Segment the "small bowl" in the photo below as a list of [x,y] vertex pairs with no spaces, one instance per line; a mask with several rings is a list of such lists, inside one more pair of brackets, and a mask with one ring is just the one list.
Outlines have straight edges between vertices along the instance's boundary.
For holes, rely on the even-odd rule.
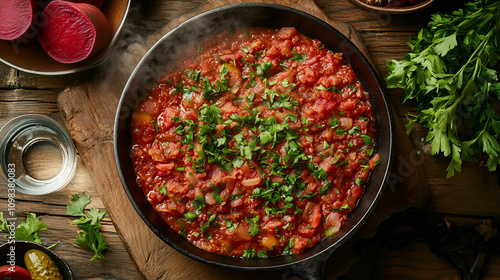
[[[26,268],[24,260],[24,256],[27,251],[32,249],[36,249],[43,252],[49,256],[54,262],[58,268],[61,274],[65,280],[73,280],[75,279],[72,271],[68,264],[60,257],[52,251],[41,245],[33,242],[25,241],[15,241],[15,243],[10,244],[7,242],[0,246],[0,266],[14,264]],[[14,254],[10,253],[12,252],[11,247],[15,247]],[[12,261],[12,263],[8,262]],[[13,255],[14,257],[10,256]]]
[[0,61],[12,67],[24,72],[41,75],[61,75],[75,73],[93,68],[101,64],[106,58],[115,42],[120,31],[127,16],[131,0],[104,0],[101,10],[106,16],[109,22],[111,31],[110,39],[108,45],[103,49],[84,60],[76,63],[66,64],[58,62],[46,54],[36,38],[30,43],[18,43],[10,41],[0,40]]
[[358,6],[365,9],[374,11],[378,12],[394,14],[405,14],[417,12],[422,10],[428,7],[433,4],[436,0],[427,0],[415,5],[404,7],[385,7],[375,6],[367,4],[364,0],[349,0],[349,1]]

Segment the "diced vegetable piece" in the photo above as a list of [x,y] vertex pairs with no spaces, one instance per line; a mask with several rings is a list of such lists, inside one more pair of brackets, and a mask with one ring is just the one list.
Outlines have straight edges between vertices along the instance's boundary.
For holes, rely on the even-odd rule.
[[321,220],[321,216],[320,209],[321,211],[321,206],[320,204],[316,204],[313,209],[311,214],[309,217],[309,222],[312,227],[315,228],[320,224]]
[[214,205],[216,203],[216,199],[214,198],[213,193],[207,193],[205,196],[206,203],[210,205]]
[[0,0],[0,39],[5,40],[14,40],[19,38],[27,32],[31,25],[35,14],[38,10],[37,1],[35,0]]
[[75,63],[83,60],[105,47],[109,41],[110,33],[110,28],[109,23],[105,15],[95,6],[83,3],[73,3],[65,1],[52,1],[44,10],[42,16],[47,22],[40,30],[38,36],[40,43],[49,56],[61,63]]
[[255,186],[260,184],[261,182],[261,178],[258,177],[258,178],[247,179],[247,180],[242,181],[242,184],[245,186]]
[[340,126],[345,129],[351,129],[353,125],[353,120],[350,118],[340,118]]
[[341,223],[337,221],[334,221],[332,227],[324,231],[324,237],[327,237],[338,233],[340,229],[341,225]]
[[262,239],[261,243],[265,248],[269,250],[272,246],[278,246],[279,244],[278,239],[273,235],[269,235],[267,236],[266,236]]
[[153,120],[151,115],[150,114],[135,112],[134,113],[132,117],[134,122],[136,122],[140,123],[144,125],[150,124],[152,121]]
[[198,179],[193,172],[186,172],[186,177],[190,183],[191,184],[195,186],[197,185],[199,181]]
[[246,241],[250,241],[252,238],[248,231],[249,230],[249,226],[244,224],[240,224],[237,228],[237,233],[239,240]]

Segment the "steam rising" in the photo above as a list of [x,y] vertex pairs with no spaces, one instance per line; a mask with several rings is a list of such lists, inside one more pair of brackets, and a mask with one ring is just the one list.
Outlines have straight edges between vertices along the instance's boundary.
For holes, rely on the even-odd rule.
[[[222,7],[184,21],[163,37],[148,51],[147,40],[145,34],[149,34],[147,24],[138,25],[139,20],[133,16],[140,14],[134,7],[129,12],[130,17],[127,21],[118,40],[111,58],[107,64],[107,68],[104,72],[108,75],[113,75],[109,79],[118,74],[122,77],[128,77],[132,73],[130,82],[127,86],[121,110],[120,118],[129,118],[138,101],[143,99],[158,82],[163,77],[176,65],[188,57],[193,57],[206,40],[216,36],[225,31],[229,31],[251,27],[257,27],[279,28],[287,26],[295,26],[299,32],[320,40],[329,48],[334,51],[340,51],[349,55],[353,50],[339,37],[327,35],[332,33],[327,27],[323,27],[314,20],[306,18],[300,11],[290,11],[277,9],[273,6],[264,4],[260,5],[241,4],[236,7],[234,6]],[[122,81],[127,79],[122,78],[114,80]],[[134,65],[138,66],[133,73]],[[139,58],[144,57],[139,63]]]
[[[136,24],[137,20],[133,18],[129,18],[123,28],[122,33],[107,64],[104,72],[108,75],[124,75],[129,76],[132,72],[132,78],[126,90],[128,92],[121,109],[129,112],[134,110],[138,101],[143,99],[158,82],[163,77],[179,63],[190,57],[194,57],[205,41],[216,36],[225,31],[230,31],[251,26],[262,26],[262,18],[267,16],[260,9],[246,9],[242,12],[235,13],[231,10],[224,10],[207,15],[197,16],[180,24],[161,38],[148,52],[146,44],[147,40],[144,34],[149,34],[146,30],[148,26]],[[128,13],[132,15],[139,14],[133,9]],[[132,68],[139,63],[134,73]],[[144,56],[142,62],[137,60]],[[126,117],[127,113],[121,116]]]

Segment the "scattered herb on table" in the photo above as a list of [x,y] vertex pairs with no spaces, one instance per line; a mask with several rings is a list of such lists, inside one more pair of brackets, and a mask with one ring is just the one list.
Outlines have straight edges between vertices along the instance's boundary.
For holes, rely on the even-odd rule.
[[103,235],[100,231],[101,226],[100,222],[103,218],[106,212],[93,208],[87,211],[87,214],[84,213],[85,208],[91,201],[89,196],[85,195],[80,196],[76,194],[72,196],[71,205],[67,205],[67,214],[73,216],[80,218],[72,223],[73,225],[77,225],[83,230],[79,230],[75,242],[81,247],[85,249],[91,250],[95,253],[91,260],[98,259],[104,260],[106,259],[102,252],[104,250],[108,247],[104,241]]
[[393,60],[387,65],[389,73],[386,79],[388,87],[405,89],[405,100],[415,100],[418,105],[419,115],[408,115],[407,133],[411,131],[416,121],[429,130],[424,140],[431,143],[431,155],[441,154],[452,159],[447,169],[447,178],[453,177],[455,171],[460,172],[463,161],[475,161],[477,156],[488,155],[486,166],[490,171],[495,171],[500,163],[500,116],[498,112],[500,93],[500,85],[497,72],[494,68],[500,60],[500,1],[477,0],[466,3],[464,8],[449,14],[434,13],[427,29],[420,30],[417,38],[410,38],[408,44],[412,50],[401,61]]
[[[36,243],[41,244],[41,240],[40,238],[39,231],[47,230],[47,225],[44,223],[42,223],[42,218],[37,216],[33,213],[28,213],[26,221],[19,222],[19,224],[15,229],[15,240],[31,241]],[[4,217],[3,212],[0,212],[0,220],[1,224],[0,229],[1,231],[10,232],[9,223]]]
[[4,216],[3,212],[0,212],[0,220],[1,224],[0,227],[0,231],[9,232],[10,232],[9,225],[8,221],[4,218]]

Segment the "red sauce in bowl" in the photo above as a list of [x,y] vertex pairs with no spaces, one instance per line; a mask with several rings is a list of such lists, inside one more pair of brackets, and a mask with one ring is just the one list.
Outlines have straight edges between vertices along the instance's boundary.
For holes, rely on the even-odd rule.
[[215,39],[205,42],[194,57],[183,61],[173,71],[166,75],[138,106],[132,117],[132,143],[131,156],[137,177],[137,182],[155,209],[172,228],[195,245],[209,252],[238,257],[266,257],[283,254],[295,254],[315,245],[320,239],[338,233],[361,196],[370,172],[378,161],[379,156],[373,153],[374,121],[368,95],[341,54],[330,51],[320,42],[300,34],[293,28],[272,29],[255,28],[247,30],[223,33]]
[[366,0],[366,3],[370,5],[376,6],[387,7],[391,7],[395,8],[400,7],[406,7],[416,5],[420,3],[424,2],[424,0]]

